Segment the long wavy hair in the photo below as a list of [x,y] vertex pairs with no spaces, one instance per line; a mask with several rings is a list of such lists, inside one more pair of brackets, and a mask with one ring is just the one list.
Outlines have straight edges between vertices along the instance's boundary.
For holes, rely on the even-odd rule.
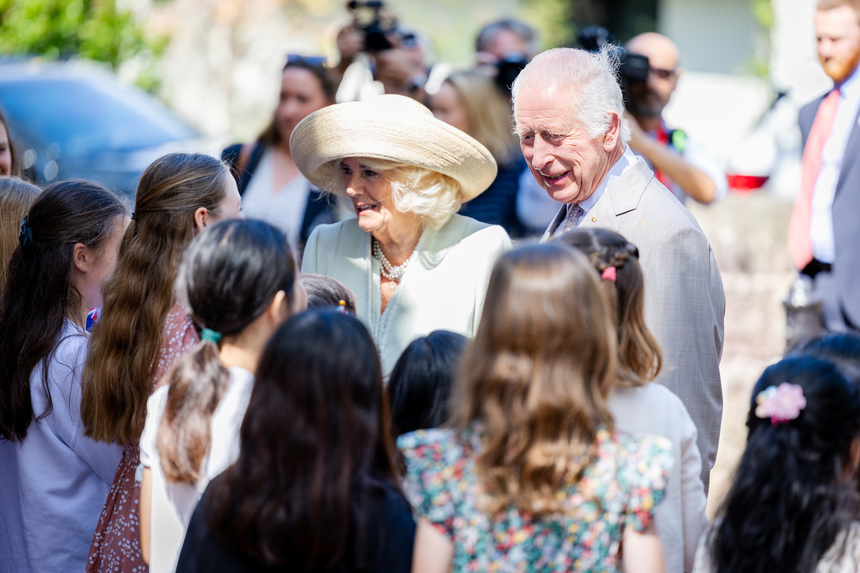
[[487,499],[485,512],[492,514],[511,506],[539,515],[560,511],[564,503],[555,497],[560,488],[575,485],[596,456],[596,434],[601,427],[612,428],[612,421],[605,402],[616,376],[616,338],[605,299],[597,277],[585,256],[561,244],[525,245],[503,254],[492,271],[479,328],[461,363],[459,390],[454,400],[453,427],[461,431],[480,421],[484,448],[476,463],[478,478]]
[[216,216],[226,193],[228,170],[220,161],[207,155],[172,153],[159,158],[146,169],[138,186],[133,219],[122,240],[117,267],[113,277],[105,283],[103,317],[93,326],[89,352],[82,376],[83,391],[81,413],[86,435],[95,439],[123,444],[138,440],[145,422],[146,402],[153,388],[156,361],[162,338],[165,317],[176,300],[174,282],[182,254],[196,232],[194,213],[201,206]]
[[[66,318],[80,323],[82,296],[73,284],[72,271],[75,245],[79,243],[97,250],[119,229],[117,225],[127,213],[126,208],[114,194],[99,185],[84,181],[65,181],[53,184],[46,188],[31,207],[26,218],[28,230],[22,231],[19,244],[12,255],[5,284],[0,295],[0,374],[0,437],[12,441],[22,441],[26,436],[30,423],[48,415],[53,407],[48,386],[48,365],[57,346]],[[33,371],[41,363],[43,367],[42,385],[47,402],[46,410],[33,412],[30,378]]]
[[206,519],[213,533],[224,544],[263,563],[285,565],[295,569],[324,569],[348,553],[359,569],[374,554],[367,533],[378,524],[367,522],[372,502],[379,499],[384,488],[399,490],[389,418],[378,355],[368,331],[357,319],[335,310],[310,310],[289,318],[271,338],[260,359],[255,385],[240,432],[241,450],[237,461],[213,481],[203,502]]
[[[279,291],[285,292],[287,308],[292,308],[297,270],[287,239],[281,231],[265,222],[250,220],[231,220],[220,222],[206,229],[191,242],[178,271],[176,290],[183,299],[195,324],[227,336],[239,334],[268,308]],[[204,339],[193,351],[181,358],[168,377],[168,396],[157,439],[161,463],[165,477],[170,481],[193,482],[199,480],[201,462],[210,450],[210,420],[229,383],[229,372],[220,359],[218,345]]]
[[[716,573],[741,571],[748,573],[779,571],[783,573],[806,573],[815,570],[819,560],[857,518],[860,505],[856,488],[856,469],[852,454],[860,434],[860,399],[857,388],[844,377],[832,363],[810,356],[798,356],[785,359],[767,368],[754,387],[747,420],[748,440],[731,488],[718,515],[718,526],[711,531],[707,540]],[[784,382],[800,385],[807,404],[795,420],[775,424],[768,418],[759,418],[755,412],[759,393]]]
[[13,252],[19,243],[20,226],[23,218],[41,192],[40,188],[14,177],[0,177],[0,290],[6,282],[8,266]]
[[562,234],[560,240],[585,254],[601,277],[606,269],[615,268],[616,280],[600,279],[606,293],[613,321],[617,326],[620,373],[618,382],[627,386],[641,386],[656,378],[662,368],[662,352],[658,342],[646,325],[644,314],[644,279],[639,260],[639,249],[619,234],[604,228],[577,228]]

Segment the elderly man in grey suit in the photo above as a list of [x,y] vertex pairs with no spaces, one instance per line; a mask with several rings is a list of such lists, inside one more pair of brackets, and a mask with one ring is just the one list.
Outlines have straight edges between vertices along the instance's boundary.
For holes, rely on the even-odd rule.
[[725,302],[721,279],[710,245],[695,220],[685,207],[657,180],[647,164],[627,147],[631,131],[623,116],[622,94],[616,80],[614,60],[605,52],[596,55],[577,49],[561,48],[541,53],[522,71],[513,86],[515,124],[524,155],[533,176],[553,199],[564,204],[543,239],[577,226],[600,226],[619,232],[638,247],[645,280],[645,303],[646,321],[663,348],[665,366],[658,380],[679,396],[697,427],[697,441],[703,460],[702,478],[707,491],[709,473],[716,457],[722,412],[722,394],[719,367],[722,349]]
[[860,330],[860,170],[860,81],[860,0],[820,0],[815,13],[815,28],[819,60],[825,73],[834,81],[832,89],[800,110],[799,119],[804,145],[802,164],[801,189],[796,199],[789,227],[788,248],[797,268],[814,280],[815,289],[823,299],[823,318],[826,329],[835,332]]

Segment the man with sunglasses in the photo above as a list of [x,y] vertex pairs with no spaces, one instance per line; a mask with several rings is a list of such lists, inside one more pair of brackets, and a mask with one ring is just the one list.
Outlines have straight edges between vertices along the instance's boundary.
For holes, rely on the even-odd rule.
[[727,182],[724,174],[708,150],[691,138],[682,130],[668,128],[662,117],[662,113],[676,87],[680,74],[678,49],[670,39],[660,34],[650,32],[635,36],[626,45],[627,53],[647,56],[650,67],[647,80],[643,82],[631,82],[628,86],[628,119],[633,133],[629,144],[632,150],[650,163],[660,181],[683,203],[688,197],[705,204],[721,199],[727,191]]

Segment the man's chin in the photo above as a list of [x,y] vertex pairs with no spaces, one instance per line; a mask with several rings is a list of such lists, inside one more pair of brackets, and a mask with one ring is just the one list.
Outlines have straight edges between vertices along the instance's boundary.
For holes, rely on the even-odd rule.
[[850,77],[856,68],[860,59],[860,53],[858,56],[847,62],[845,61],[833,61],[821,62],[822,67],[827,76],[831,78],[835,83],[840,84]]

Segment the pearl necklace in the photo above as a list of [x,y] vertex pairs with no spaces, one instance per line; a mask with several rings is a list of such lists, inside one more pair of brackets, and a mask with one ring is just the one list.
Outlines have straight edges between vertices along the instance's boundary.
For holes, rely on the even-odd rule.
[[375,239],[372,240],[372,255],[380,264],[380,269],[383,276],[395,283],[399,283],[402,279],[410,262],[414,256],[416,249],[404,263],[400,265],[393,265],[385,256],[378,241]]

